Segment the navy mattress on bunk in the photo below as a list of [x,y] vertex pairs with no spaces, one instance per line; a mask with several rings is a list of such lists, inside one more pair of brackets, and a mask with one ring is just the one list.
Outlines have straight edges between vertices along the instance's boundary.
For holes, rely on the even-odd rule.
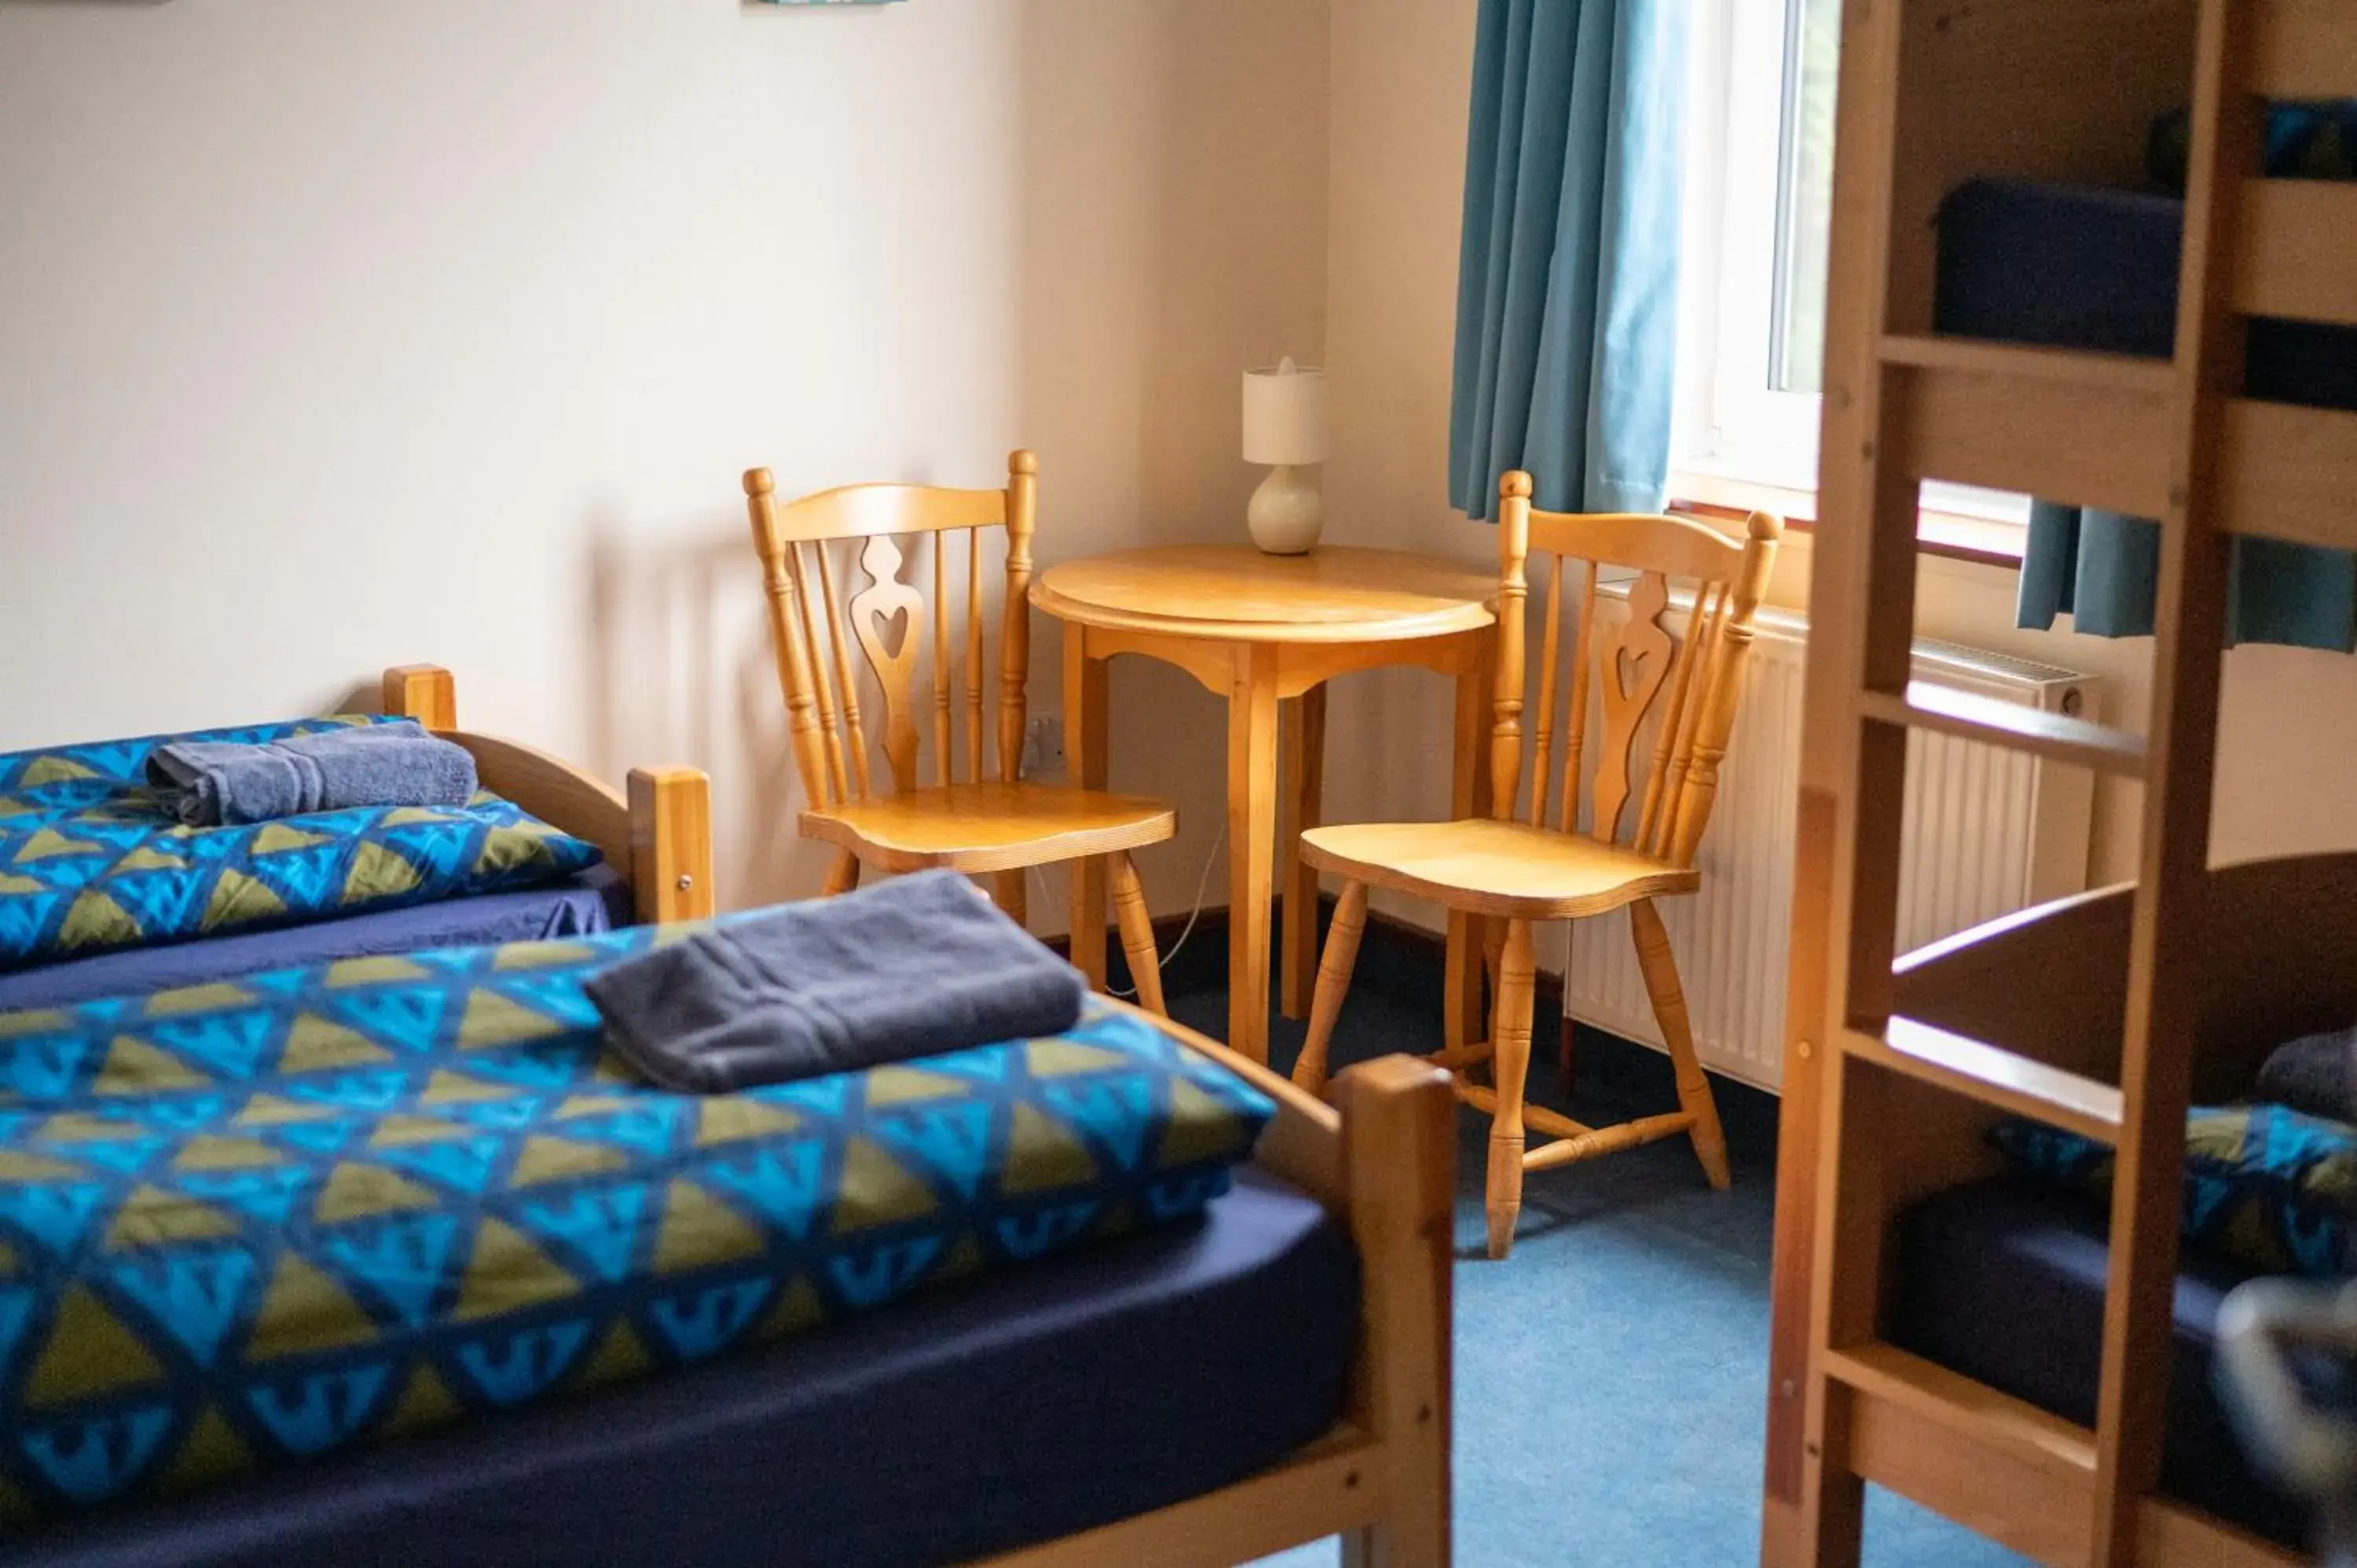
[[[1891,1339],[1897,1346],[2067,1419],[2091,1427],[2095,1418],[2108,1249],[2106,1216],[2080,1197],[2009,1176],[1968,1185],[1925,1198],[1906,1211],[1898,1226]],[[2212,1383],[2218,1311],[2225,1294],[2252,1274],[2211,1254],[2188,1248],[2181,1256],[2176,1288],[2163,1484],[2168,1495],[2279,1541],[2298,1546],[2308,1539],[2310,1520],[2305,1506],[2267,1486],[2245,1464]]]
[[920,1297],[776,1347],[159,1507],[80,1521],[0,1543],[0,1568],[278,1568],[314,1562],[346,1568],[507,1568],[531,1562],[662,1568],[866,1568],[962,1561],[1069,1534],[1196,1496],[1260,1471],[1327,1431],[1340,1414],[1360,1320],[1357,1262],[1348,1238],[1314,1200],[1248,1166],[1200,1220]]
[[635,918],[630,884],[611,867],[600,865],[549,886],[381,910],[261,932],[235,933],[158,947],[124,949],[0,974],[0,1013],[65,1006],[108,997],[137,997],[243,974],[435,948],[483,945],[589,935],[630,926]]
[[[2166,357],[2173,349],[2184,204],[2174,197],[2096,187],[2013,179],[1987,179],[1961,186],[1944,203],[1940,218],[1936,327],[1943,333],[2038,345]],[[2246,384],[2249,396],[2271,401],[2357,410],[2357,329],[2319,324],[2257,319],[2250,327]]]

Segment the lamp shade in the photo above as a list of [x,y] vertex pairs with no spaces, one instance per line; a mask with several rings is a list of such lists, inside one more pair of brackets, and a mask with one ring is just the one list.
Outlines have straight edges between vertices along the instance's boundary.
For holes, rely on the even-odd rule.
[[1328,384],[1323,370],[1297,368],[1289,358],[1276,367],[1247,371],[1243,375],[1243,424],[1244,461],[1275,466],[1320,464],[1327,459],[1329,452]]

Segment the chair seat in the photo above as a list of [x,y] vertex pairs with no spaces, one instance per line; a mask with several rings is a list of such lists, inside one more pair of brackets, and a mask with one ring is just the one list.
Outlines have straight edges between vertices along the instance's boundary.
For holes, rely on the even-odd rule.
[[1691,893],[1699,886],[1699,872],[1586,837],[1514,822],[1480,819],[1442,822],[1347,824],[1313,829],[1302,834],[1302,856],[1308,864],[1360,882],[1427,897],[1466,912],[1535,920],[1572,918],[1598,914],[1645,898]]
[[965,783],[918,789],[867,802],[806,811],[799,818],[803,835],[838,844],[888,873],[942,866],[974,874],[1040,865],[1133,849],[1171,838],[1176,831],[1176,809],[1157,800],[1020,781]]

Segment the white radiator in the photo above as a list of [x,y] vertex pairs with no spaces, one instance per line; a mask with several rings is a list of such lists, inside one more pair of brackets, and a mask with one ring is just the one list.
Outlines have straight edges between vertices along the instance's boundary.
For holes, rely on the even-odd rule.
[[[1799,616],[1762,609],[1738,724],[1700,860],[1703,885],[1697,896],[1662,901],[1705,1066],[1771,1090],[1780,1082],[1793,865],[1806,624]],[[1900,952],[2013,910],[2085,888],[2088,873],[2093,780],[2087,771],[1919,730],[1910,736],[1899,930]],[[1623,1037],[1662,1044],[1631,944],[1624,913],[1574,925],[1566,1003],[1577,1018]],[[2053,712],[2098,712],[2102,678],[1943,643],[1916,643],[1913,678]],[[1626,618],[1625,601],[1608,585],[1598,616]],[[1636,755],[1651,757],[1651,736],[1643,738]]]

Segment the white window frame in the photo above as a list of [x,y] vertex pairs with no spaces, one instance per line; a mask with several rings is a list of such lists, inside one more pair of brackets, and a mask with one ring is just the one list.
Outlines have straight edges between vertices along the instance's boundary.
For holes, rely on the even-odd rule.
[[[1813,503],[1817,480],[1820,396],[1774,389],[1770,366],[1780,267],[1786,226],[1781,209],[1789,36],[1801,0],[1687,0],[1695,7],[1688,59],[1678,365],[1674,407],[1672,490],[1674,499],[1722,501],[1756,492],[1756,505],[1803,496]],[[2027,526],[2029,498],[1935,482],[1923,487],[1928,538],[1932,515],[1990,523],[2015,532]]]

